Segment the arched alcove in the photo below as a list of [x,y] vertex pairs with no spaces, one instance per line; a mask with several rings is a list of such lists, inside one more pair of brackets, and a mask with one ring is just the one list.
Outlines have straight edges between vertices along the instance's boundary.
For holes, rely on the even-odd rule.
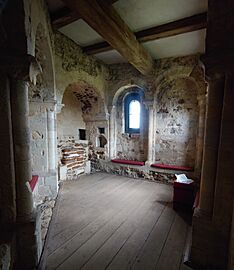
[[[103,148],[101,151],[102,152],[99,158],[105,158],[108,154],[108,138],[109,134],[108,125],[108,116],[106,113],[106,107],[103,99],[98,92],[96,88],[84,81],[82,80],[69,84],[65,89],[62,101],[62,111],[57,115],[58,133],[58,143],[60,156],[59,159],[60,166],[66,165],[68,173],[65,177],[69,177],[69,171],[72,166],[69,161],[68,156],[68,149],[75,153],[77,147],[84,153],[83,158],[83,164],[79,163],[76,158],[73,163],[75,169],[80,168],[84,168],[88,157],[93,163],[98,162],[98,152],[100,152],[99,148]],[[81,129],[86,136],[86,141],[80,139]],[[82,155],[77,152],[77,155]]]
[[[111,142],[111,158],[117,157],[123,159],[138,160],[145,161],[147,158],[147,148],[148,126],[148,113],[145,107],[144,102],[144,90],[137,85],[126,85],[117,90],[113,98],[112,105],[110,126],[111,128],[111,136],[110,134]],[[139,100],[141,105],[140,126],[139,131],[130,133],[126,129],[126,115],[127,111],[125,102],[127,98],[131,94],[139,96]]]
[[174,78],[170,80],[164,80],[158,86],[156,94],[156,124],[157,122],[155,133],[156,133],[155,140],[155,161],[158,163],[195,167],[196,149],[196,137],[198,126],[197,124],[199,115],[197,97],[197,86],[191,78],[187,77],[180,77],[178,78]]

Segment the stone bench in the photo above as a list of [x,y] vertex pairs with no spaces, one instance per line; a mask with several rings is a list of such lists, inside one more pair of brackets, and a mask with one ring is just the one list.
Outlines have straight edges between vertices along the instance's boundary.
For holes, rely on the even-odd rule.
[[194,169],[195,168],[184,166],[177,166],[173,165],[161,164],[151,164],[151,167],[156,168],[163,169],[172,170],[187,171],[193,171]]
[[110,161],[114,163],[125,164],[131,165],[144,166],[145,164],[145,162],[139,161],[130,160],[122,159],[113,159]]

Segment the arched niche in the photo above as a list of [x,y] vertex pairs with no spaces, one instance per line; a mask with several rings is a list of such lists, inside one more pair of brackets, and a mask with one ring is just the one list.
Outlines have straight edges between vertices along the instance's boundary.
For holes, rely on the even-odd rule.
[[180,76],[180,78],[166,79],[158,86],[156,94],[156,129],[154,132],[156,133],[155,140],[155,161],[158,163],[186,166],[194,167],[196,160],[196,136],[198,128],[198,121],[199,111],[197,97],[198,91],[197,84],[189,77],[184,77]]
[[[145,107],[144,102],[144,90],[140,86],[131,84],[122,87],[117,90],[113,98],[111,111],[110,122],[110,158],[118,158],[134,160],[140,160],[145,161],[147,158],[147,147],[148,125],[148,113]],[[141,123],[140,132],[136,134],[129,134],[125,132],[125,105],[124,107],[126,97],[132,93],[140,94],[141,98]]]
[[[99,148],[99,143],[98,139],[100,135],[100,126],[104,130],[104,134],[102,136],[108,141],[109,137],[108,121],[109,119],[104,101],[97,89],[85,81],[81,80],[74,83],[69,84],[65,89],[62,101],[63,105],[61,112],[57,115],[58,131],[58,138],[59,142],[65,143],[69,140],[79,140],[79,129],[84,129],[86,134],[86,139],[89,143],[90,147],[95,151]],[[105,152],[103,156],[109,155],[108,154],[108,142],[105,147]],[[62,128],[65,131],[61,132]]]
[[[192,131],[190,126],[190,134],[194,134],[193,139],[188,143],[187,147],[184,151],[190,148],[189,153],[186,157],[176,160],[175,157],[171,162],[191,164],[194,168],[194,177],[198,179],[200,178],[202,158],[203,154],[204,130],[205,121],[206,105],[206,100],[207,84],[205,80],[204,69],[200,64],[196,64],[198,65],[185,67],[183,66],[176,66],[167,70],[160,74],[155,81],[156,88],[154,97],[156,112],[156,121],[157,123],[155,133],[155,137],[159,139],[158,131],[157,129],[160,123],[159,119],[160,111],[165,117],[171,113],[167,113],[166,106],[162,107],[163,102],[163,98],[169,93],[175,84],[179,80],[185,84],[183,85],[188,85],[185,92],[185,96],[189,91],[193,89],[194,93],[197,93],[193,95],[194,110],[190,110],[192,114],[195,110],[197,114],[196,121],[197,129]],[[160,144],[158,139],[156,144],[155,142],[155,151],[154,158],[155,162],[163,162],[162,157],[157,151]],[[191,97],[185,97],[181,96],[178,100],[180,102],[185,101],[184,106],[186,102]],[[195,144],[195,151],[191,150],[190,146]],[[193,151],[194,159],[190,158]],[[173,149],[172,154],[176,157],[175,152]],[[168,144],[166,148],[169,149],[171,148]],[[170,160],[165,160],[165,162],[170,162]],[[190,123],[194,123],[193,119]],[[179,103],[178,106],[182,106]],[[190,118],[194,119],[194,117]]]

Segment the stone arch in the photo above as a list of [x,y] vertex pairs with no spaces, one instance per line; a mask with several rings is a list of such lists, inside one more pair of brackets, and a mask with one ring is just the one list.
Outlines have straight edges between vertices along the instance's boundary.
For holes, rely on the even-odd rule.
[[158,163],[162,163],[175,165],[195,167],[196,147],[196,138],[198,127],[197,123],[198,121],[199,111],[197,97],[197,84],[189,77],[179,76],[164,82],[158,88],[156,99],[156,121],[157,125],[155,131],[156,135],[155,146],[155,158]]
[[114,158],[114,157],[131,159],[140,160],[146,160],[146,153],[145,149],[147,149],[146,144],[146,140],[148,129],[148,121],[145,121],[145,117],[147,117],[147,111],[143,105],[144,109],[142,111],[142,126],[140,130],[140,134],[131,136],[125,133],[124,110],[124,100],[126,96],[130,93],[137,92],[141,92],[144,100],[145,88],[135,84],[127,84],[129,85],[122,86],[118,89],[113,97],[112,101],[112,105],[110,111],[111,112],[110,117],[110,158]]
[[[70,100],[72,99],[76,104],[77,110],[76,115],[72,118],[74,119],[73,123],[70,122],[74,127],[69,130],[73,130],[69,136],[59,136],[59,145],[67,145],[69,144],[74,146],[73,142],[80,145],[78,133],[78,128],[86,129],[86,142],[83,142],[82,145],[87,144],[86,149],[89,153],[89,157],[94,163],[93,159],[99,155],[99,158],[104,159],[109,154],[108,151],[109,132],[108,125],[109,118],[107,112],[106,105],[103,98],[95,87],[83,80],[78,81],[68,84],[63,94],[62,102],[64,103],[61,112],[57,117],[58,121],[58,134],[61,134],[60,129],[62,125],[62,120],[66,125],[70,124],[65,122],[64,114],[69,108],[69,104],[66,104],[64,98],[68,95],[70,96]],[[78,122],[81,127],[76,126],[75,118],[82,118],[82,123]],[[103,140],[99,143],[101,144],[97,143],[97,140],[100,136]],[[103,137],[107,143],[104,148],[104,141]],[[79,113],[80,117],[77,117]],[[67,130],[70,128],[67,126]],[[72,108],[76,109],[74,106]]]
[[130,91],[128,90],[135,88],[133,89],[138,89],[144,92],[145,94],[146,85],[144,84],[128,84],[123,86],[122,86],[117,89],[110,103],[112,107],[113,106],[117,106],[116,105],[120,97],[125,95]]
[[161,73],[157,78],[154,83],[155,85],[154,102],[157,102],[157,96],[160,95],[159,93],[162,88],[167,85],[174,80],[180,78],[188,78],[192,72],[194,67],[192,66],[175,66]]
[[64,92],[69,91],[73,93],[79,101],[80,102],[84,120],[89,120],[94,117],[99,118],[106,118],[107,109],[104,100],[100,95],[98,90],[93,86],[83,80],[78,80],[80,81],[74,82],[72,83],[67,86]]
[[[200,64],[195,65],[186,67],[180,66],[174,67],[160,74],[155,82],[156,89],[154,95],[154,100],[157,111],[156,115],[158,116],[158,112],[162,113],[165,116],[167,112],[166,108],[159,108],[159,104],[161,104],[163,96],[167,94],[172,88],[174,83],[178,80],[183,80],[193,86],[192,88],[196,89],[196,97],[194,97],[194,101],[196,101],[197,117],[197,128],[195,136],[196,151],[194,152],[195,160],[193,165],[194,167],[194,177],[200,178],[199,177],[201,170],[202,153],[203,149],[204,132],[204,128],[206,105],[206,94],[207,84],[205,78],[204,71]],[[155,150],[156,154],[155,155],[157,162],[157,151]],[[156,144],[161,143],[156,140]],[[158,134],[155,136],[158,138]]]

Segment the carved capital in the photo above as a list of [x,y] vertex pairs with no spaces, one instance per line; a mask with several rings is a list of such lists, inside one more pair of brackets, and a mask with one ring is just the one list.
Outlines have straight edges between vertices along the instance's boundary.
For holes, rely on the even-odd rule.
[[56,104],[56,111],[57,115],[59,113],[61,113],[62,108],[66,105],[59,103],[61,104]]
[[37,61],[34,56],[26,54],[24,55],[20,55],[12,53],[6,53],[2,52],[1,54],[0,52],[0,70],[8,74],[9,76],[19,80],[22,80],[28,82],[30,81],[35,83],[36,77],[38,74],[42,72],[41,66],[40,65]]

